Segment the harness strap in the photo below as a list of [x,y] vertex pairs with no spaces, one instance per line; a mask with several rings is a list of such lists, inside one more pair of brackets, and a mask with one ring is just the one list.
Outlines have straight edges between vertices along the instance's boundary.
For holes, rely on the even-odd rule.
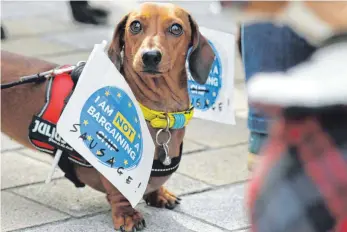
[[[29,138],[33,145],[39,150],[44,152],[51,153],[55,152],[55,146],[52,145],[44,140],[40,139],[39,135],[46,135],[52,134],[53,139],[55,137],[56,131],[52,132],[53,128],[52,127],[57,124],[61,113],[65,105],[64,100],[70,93],[74,85],[69,74],[67,73],[61,73],[49,79],[49,82],[47,86],[45,104],[40,112],[36,116],[36,118],[31,125],[29,129]],[[39,118],[44,119],[40,122],[36,122]],[[53,125],[49,125],[51,130],[48,129],[48,123]]]
[[152,177],[158,177],[171,175],[173,173],[178,169],[181,159],[183,150],[183,143],[181,143],[180,147],[179,156],[171,159],[171,164],[167,166],[163,165],[163,163],[159,160],[154,160],[152,165],[151,174]]

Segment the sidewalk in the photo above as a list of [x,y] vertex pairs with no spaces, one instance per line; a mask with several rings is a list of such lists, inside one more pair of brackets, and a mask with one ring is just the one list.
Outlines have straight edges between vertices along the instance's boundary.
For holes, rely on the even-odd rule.
[[[246,114],[247,116],[246,100],[243,82],[243,75],[239,66],[236,70],[235,91],[236,126],[230,126],[194,119],[188,127],[186,134],[183,159],[178,170],[166,185],[171,191],[182,197],[182,204],[173,211],[152,208],[140,203],[138,209],[144,214],[148,232],[186,232],[190,231],[203,232],[235,231],[246,232],[249,226],[244,205],[245,184],[249,176],[246,165],[247,139]],[[1,148],[1,231],[55,231],[60,232],[113,231],[110,209],[104,195],[89,188],[77,189],[57,169],[53,182],[47,185],[43,182],[48,174],[52,159],[47,155],[24,148],[2,135]],[[67,4],[63,2],[2,2],[2,22],[8,31],[9,39],[2,43],[2,49],[21,54],[42,58],[59,64],[76,62],[87,58],[94,44],[111,38],[115,26],[96,27],[80,25],[72,23],[68,11]],[[123,6],[112,4],[114,24],[127,11],[123,1]],[[203,5],[193,12],[199,23],[204,12]],[[187,4],[188,9],[195,8]]]

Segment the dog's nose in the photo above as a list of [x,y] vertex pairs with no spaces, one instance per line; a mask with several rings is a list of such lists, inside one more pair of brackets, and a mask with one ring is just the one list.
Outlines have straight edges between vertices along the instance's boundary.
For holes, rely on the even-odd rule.
[[149,51],[145,51],[142,56],[142,58],[143,62],[146,67],[155,67],[160,63],[162,56],[160,52],[161,51],[155,50],[151,50]]

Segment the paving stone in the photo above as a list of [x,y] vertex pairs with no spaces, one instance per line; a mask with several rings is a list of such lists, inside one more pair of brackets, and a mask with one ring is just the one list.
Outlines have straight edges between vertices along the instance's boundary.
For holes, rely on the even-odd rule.
[[2,15],[2,19],[16,19],[21,18],[19,19],[25,20],[28,18],[41,16],[43,19],[48,18],[58,18],[60,19],[65,18],[65,19],[70,18],[69,6],[66,1],[2,1],[2,9],[1,11]]
[[65,222],[55,223],[47,225],[39,226],[39,227],[22,230],[21,232],[89,232],[93,231],[102,232],[107,232],[114,231],[112,223],[111,214],[109,213],[104,213],[99,215],[91,217],[87,217],[82,219],[75,219],[69,220]]
[[245,195],[245,184],[234,185],[224,188],[218,190],[205,192],[184,197],[181,205],[177,210],[184,213],[195,217],[229,230],[241,229],[246,227],[249,225],[245,203],[244,199]]
[[105,40],[110,43],[113,37],[114,27],[106,26],[99,26],[97,27],[92,27],[81,30],[69,33],[69,36],[66,36],[66,33],[58,33],[60,34],[49,35],[42,37],[45,41],[50,42],[62,44],[72,47],[76,47],[76,48],[88,50],[90,52],[92,51],[95,44],[98,44]]
[[189,11],[189,13],[196,15],[202,15],[211,13],[209,9],[210,2],[206,1],[202,1],[198,3],[199,5],[199,7],[197,7],[197,2],[191,1],[183,1],[177,0],[179,1],[169,1],[172,3],[180,6],[188,11]]
[[[100,193],[88,187],[82,189],[78,189],[73,186],[72,183],[65,179],[59,179],[61,180],[56,180],[49,184],[42,184],[22,187],[11,190],[13,192],[54,208],[58,209],[71,215],[78,217],[108,210],[109,206],[103,193]],[[178,195],[180,195],[204,190],[210,188],[210,186],[190,178],[178,174],[174,174],[165,185],[170,191]]]
[[243,65],[241,56],[237,49],[239,49],[237,44],[235,44],[235,52],[236,50],[235,56],[236,60],[235,58],[235,80],[237,81],[241,81],[244,85],[245,81],[245,74]]
[[[71,9],[69,5],[66,0],[62,1],[3,1],[2,6],[2,19],[17,19],[19,18],[24,20],[31,17],[41,17],[44,19],[58,19],[65,22],[74,23],[71,13]],[[118,22],[120,17],[126,15],[129,11],[133,9],[135,1],[124,0],[114,1],[107,1],[93,0],[89,1],[90,5],[97,5],[107,9],[111,11],[110,19],[109,22],[111,23]],[[84,24],[76,23],[80,26],[84,26]]]
[[159,209],[151,207],[144,205],[139,205],[138,209],[144,215],[148,228],[144,231],[159,232],[168,231],[177,232],[175,231],[183,232],[187,231],[206,232],[220,232],[224,230],[222,230],[210,225],[184,215],[179,214],[175,212],[164,209]]
[[180,195],[185,194],[206,190],[206,189],[211,188],[211,186],[185,176],[181,175],[175,172],[165,184],[164,186],[168,188],[168,190],[176,195]]
[[61,65],[66,64],[77,64],[77,62],[82,61],[86,61],[88,58],[90,54],[90,52],[79,52],[71,54],[67,55],[51,56],[42,56],[39,58],[50,62],[56,63]]
[[192,141],[195,141],[200,144],[203,144],[210,147],[222,147],[230,145],[233,145],[245,142],[248,140],[248,136],[247,121],[244,119],[236,117],[236,125],[229,125],[217,123],[210,121],[198,119],[193,119],[187,127],[186,138]]
[[248,112],[248,108],[247,110],[237,110],[236,109],[235,114],[238,118],[242,118],[247,120],[249,111]]
[[[143,214],[146,221],[147,227],[144,232],[191,232],[222,232],[223,230],[217,228],[194,219],[176,212],[163,209],[157,209],[149,207],[143,205],[139,205],[138,209]],[[47,225],[25,230],[22,232],[79,232],[92,231],[105,232],[114,231],[113,228],[111,216],[111,213],[105,213],[96,216],[90,217],[85,218],[77,220],[70,220],[66,222],[60,223],[55,223],[52,225]]]
[[71,23],[67,23],[60,20],[56,20],[49,18],[44,20],[44,17],[34,17],[32,18],[28,18],[24,20],[19,18],[6,20],[5,19],[4,23],[11,39],[15,39],[17,37],[41,35],[60,32],[65,32],[63,33],[67,34],[71,31],[80,28],[76,25]]
[[233,98],[234,105],[234,109],[235,111],[240,110],[244,110],[248,109],[248,105],[247,94],[246,96],[247,91],[246,91],[244,83],[236,83],[234,87],[233,95],[234,99]]
[[197,151],[202,151],[200,150],[206,149],[206,146],[205,146],[198,144],[195,142],[185,139],[184,142],[183,150],[183,154],[190,153]]
[[[2,189],[24,185],[29,184],[40,182],[45,180],[51,168],[48,164],[26,157],[17,153],[13,151],[10,151],[5,153],[1,154],[1,187]],[[53,178],[63,177],[63,173],[57,168],[55,173]]]
[[2,133],[1,134],[1,152],[7,151],[9,150],[18,149],[22,147],[23,146],[13,140],[9,137],[6,135]]
[[36,160],[40,161],[49,165],[51,165],[53,161],[53,157],[50,155],[36,150],[30,149],[26,148],[28,149],[23,149],[18,151],[17,153],[24,156],[29,157]]
[[26,38],[15,40],[8,40],[2,41],[2,50],[4,50],[22,55],[33,56],[52,54],[64,52],[70,52],[76,49],[76,46],[69,46],[65,44],[61,44],[47,41],[34,37],[35,38]]
[[192,154],[188,156],[183,156],[180,166],[177,172],[191,177],[197,179],[204,181],[206,183],[214,185],[223,185],[241,181],[247,180],[250,174],[247,168],[247,145],[242,145],[234,147],[201,152],[196,154]]
[[28,200],[9,192],[3,191],[1,193],[1,221],[2,231],[6,231],[25,228],[26,227],[38,225],[45,223],[48,223],[69,218],[69,216],[65,214],[55,211],[44,206]]
[[11,191],[20,195],[34,200],[43,204],[67,213],[73,216],[78,217],[86,215],[100,212],[105,211],[111,209],[106,199],[106,195],[91,188],[86,186],[85,188],[78,189],[68,180],[64,178],[64,179],[57,180],[52,183],[48,184],[41,184],[33,186],[28,186],[17,188]]

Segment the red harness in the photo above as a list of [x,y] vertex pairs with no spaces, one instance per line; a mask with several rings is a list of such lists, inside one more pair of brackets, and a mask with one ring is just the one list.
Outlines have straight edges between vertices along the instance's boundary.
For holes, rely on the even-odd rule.
[[89,163],[69,146],[58,134],[56,129],[56,125],[65,106],[66,102],[65,102],[72,92],[74,87],[74,83],[69,73],[63,73],[55,76],[50,79],[46,90],[45,104],[39,113],[35,115],[29,128],[29,140],[36,149],[51,154],[55,154],[56,149],[60,149],[68,153],[68,158],[74,162],[87,167],[92,167]]

